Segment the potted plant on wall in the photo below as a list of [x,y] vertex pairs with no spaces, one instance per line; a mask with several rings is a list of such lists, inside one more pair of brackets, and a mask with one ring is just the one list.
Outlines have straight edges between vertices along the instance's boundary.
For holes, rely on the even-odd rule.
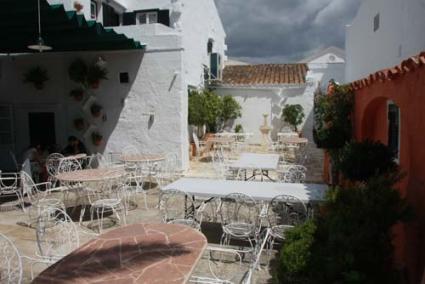
[[93,132],[92,135],[92,143],[96,146],[100,146],[103,141],[103,136],[98,132]]
[[84,7],[79,1],[74,1],[73,6],[77,13],[80,13]]
[[90,66],[89,67],[87,73],[87,84],[90,88],[94,89],[98,89],[101,80],[107,80],[107,72],[106,68],[103,67],[98,64],[94,64]]
[[100,117],[102,112],[102,106],[98,105],[99,104],[94,103],[91,107],[90,109],[91,113],[94,117]]
[[72,90],[71,89],[70,96],[76,101],[81,101],[83,99],[84,95],[84,89],[80,88],[76,88]]
[[44,86],[45,82],[49,80],[47,73],[47,70],[43,68],[40,66],[36,66],[31,68],[24,74],[24,82],[27,83],[32,83],[36,89],[40,90],[44,88]]
[[298,129],[297,127],[302,123],[305,116],[304,111],[302,106],[298,104],[294,104],[296,105],[285,105],[285,106],[282,111],[282,119],[287,123],[292,126],[294,131],[298,133]]
[[86,64],[82,59],[78,58],[72,62],[68,69],[68,74],[71,80],[77,83],[81,84],[86,85],[88,70],[88,68]]
[[75,129],[80,130],[80,131],[84,129],[85,123],[83,118],[76,118],[74,121],[74,125]]

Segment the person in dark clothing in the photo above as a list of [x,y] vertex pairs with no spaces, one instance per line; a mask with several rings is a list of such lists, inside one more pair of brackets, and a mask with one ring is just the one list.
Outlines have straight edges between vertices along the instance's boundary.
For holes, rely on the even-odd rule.
[[74,136],[70,136],[68,139],[68,144],[61,153],[65,155],[66,156],[70,156],[80,154],[88,154],[88,152],[85,146],[79,139]]

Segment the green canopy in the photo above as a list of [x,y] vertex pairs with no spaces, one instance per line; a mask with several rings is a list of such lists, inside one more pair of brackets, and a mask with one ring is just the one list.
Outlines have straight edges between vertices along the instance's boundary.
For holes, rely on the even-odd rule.
[[[87,21],[83,15],[78,14],[74,11],[65,11],[63,5],[51,5],[45,0],[40,0],[42,37],[47,45],[53,48],[50,52],[77,51],[123,50],[128,50],[143,49],[144,45],[112,30],[104,27],[95,21]],[[35,52],[28,49],[28,45],[35,44],[38,38],[38,23],[37,0],[0,0],[0,53],[22,53]]]

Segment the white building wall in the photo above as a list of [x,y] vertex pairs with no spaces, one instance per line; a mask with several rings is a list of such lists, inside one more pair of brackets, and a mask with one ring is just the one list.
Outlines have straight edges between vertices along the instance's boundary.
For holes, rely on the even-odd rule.
[[[365,0],[360,7],[357,15],[350,26],[347,26],[346,33],[346,80],[349,82],[362,78],[376,71],[396,65],[402,60],[409,57],[417,54],[425,49],[425,38],[423,35],[425,27],[425,0]],[[376,14],[380,14],[380,26],[378,30],[374,32],[373,27],[373,21]]]

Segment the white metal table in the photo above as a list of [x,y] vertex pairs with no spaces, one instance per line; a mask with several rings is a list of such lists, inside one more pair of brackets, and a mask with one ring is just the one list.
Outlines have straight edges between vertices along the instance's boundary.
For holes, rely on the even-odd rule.
[[278,169],[278,165],[280,157],[279,154],[267,154],[245,153],[241,153],[239,159],[228,166],[233,169],[252,170],[254,174],[248,179],[245,174],[245,180],[249,180],[255,178],[256,174],[255,170],[260,170],[262,177],[265,176],[269,179],[272,180],[268,174],[269,171],[275,171]]
[[322,201],[325,199],[325,195],[328,188],[326,184],[308,184],[286,183],[278,183],[245,181],[227,180],[220,180],[200,178],[182,178],[162,188],[163,191],[178,189],[196,197],[206,198],[221,197],[225,196],[231,193],[243,193],[248,195],[257,201],[269,201],[276,196],[284,194],[296,197],[306,203]]

